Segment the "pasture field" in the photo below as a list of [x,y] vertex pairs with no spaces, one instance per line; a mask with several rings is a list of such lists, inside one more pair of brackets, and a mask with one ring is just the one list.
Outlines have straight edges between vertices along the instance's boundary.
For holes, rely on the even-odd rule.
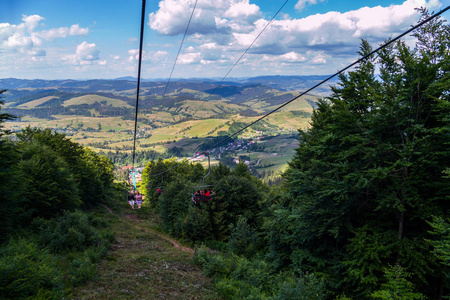
[[47,96],[31,101],[30,101],[26,103],[18,105],[19,108],[33,108],[37,107],[37,106],[45,103],[50,100],[54,99],[58,99],[58,97],[54,96]]
[[88,104],[99,103],[103,102],[104,104],[106,101],[106,105],[110,105],[114,107],[122,107],[131,108],[133,107],[124,101],[118,99],[114,99],[102,96],[93,94],[89,94],[91,95],[84,95],[79,97],[75,97],[68,100],[64,101],[63,106],[66,107],[74,105]]

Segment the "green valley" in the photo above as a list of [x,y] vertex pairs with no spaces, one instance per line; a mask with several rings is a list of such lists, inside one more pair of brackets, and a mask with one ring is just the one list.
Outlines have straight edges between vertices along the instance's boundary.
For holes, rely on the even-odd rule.
[[[191,157],[199,146],[217,137],[224,137],[231,134],[287,101],[297,96],[301,92],[285,90],[254,82],[247,83],[229,82],[220,86],[215,82],[198,80],[193,82],[183,81],[170,82],[165,95],[166,82],[143,82],[139,99],[136,151],[141,152],[151,151],[152,155],[142,160],[138,157],[138,163],[143,164],[150,157]],[[98,153],[108,154],[112,158],[125,155],[129,159],[115,161],[117,165],[129,164],[133,143],[136,94],[134,88],[136,82],[124,80],[50,81],[37,81],[10,79],[0,79],[0,85],[8,88],[4,95],[5,105],[4,110],[21,118],[5,125],[15,133],[26,127],[48,128],[66,135],[73,141],[89,147]],[[219,154],[219,150],[213,158],[214,164],[220,160],[233,164],[233,158],[244,160],[255,172],[264,175],[266,171],[280,174],[293,153],[297,129],[308,129],[310,117],[318,97],[313,95],[306,95],[271,115],[263,122],[248,129],[236,138],[256,143],[251,149],[235,149]],[[269,145],[274,143],[287,145],[275,150]],[[275,77],[279,82],[283,77]]]

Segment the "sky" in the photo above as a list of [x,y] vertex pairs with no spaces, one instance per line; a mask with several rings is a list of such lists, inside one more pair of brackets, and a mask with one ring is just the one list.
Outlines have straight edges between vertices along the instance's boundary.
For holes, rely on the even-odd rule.
[[[413,8],[427,7],[430,12],[436,12],[450,5],[450,0],[289,0],[281,10],[285,0],[192,0],[167,0],[157,1],[147,0],[145,19],[142,72],[142,78],[169,78],[172,71],[172,78],[206,78],[251,77],[269,75],[326,75],[334,73],[357,59],[361,39],[366,39],[374,48],[384,41],[405,31],[418,22],[419,14]],[[107,79],[128,76],[137,77],[137,68],[142,0],[0,0],[0,78],[41,79]],[[196,2],[195,8],[189,28],[186,29]],[[446,11],[442,18],[449,19],[450,13]],[[413,46],[412,38],[408,37],[407,42]],[[267,25],[279,10],[271,23]]]

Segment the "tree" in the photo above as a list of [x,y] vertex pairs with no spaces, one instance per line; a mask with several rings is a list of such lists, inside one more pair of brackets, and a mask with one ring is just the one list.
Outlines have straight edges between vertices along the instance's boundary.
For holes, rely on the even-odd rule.
[[[4,233],[0,236],[0,243],[6,241],[9,236],[20,224],[17,219],[15,220],[12,216],[18,216],[23,210],[21,206],[21,202],[22,198],[21,193],[22,190],[20,177],[15,166],[19,158],[18,152],[16,152],[12,143],[5,139],[5,136],[10,132],[3,130],[3,123],[13,119],[15,117],[9,114],[0,113],[0,196],[0,232]],[[0,111],[4,102],[1,97],[5,90],[0,90]]]
[[34,141],[29,143],[24,144],[20,147],[21,159],[16,168],[21,171],[24,184],[24,191],[23,196],[26,200],[23,201],[23,213],[29,221],[37,217],[51,218],[59,215],[65,210],[73,210],[79,207],[83,203],[78,195],[78,191],[76,183],[68,165],[65,160],[49,147]]
[[215,235],[216,239],[223,241],[228,239],[230,235],[230,224],[236,225],[239,217],[244,217],[252,228],[253,227],[259,226],[260,220],[258,214],[260,210],[259,204],[262,200],[262,195],[251,180],[245,177],[239,177],[232,174],[221,179],[215,186],[216,195],[213,201],[210,205],[209,209],[212,215],[213,223],[215,230]]
[[[1,124],[9,120],[13,120],[17,117],[16,116],[6,113],[0,113],[0,138],[4,135],[11,133],[7,130],[5,131],[3,128],[5,127]],[[5,90],[1,90],[0,88],[0,112],[4,103],[3,96],[2,94],[7,91]]]
[[27,127],[17,134],[20,141],[18,145],[37,144],[46,146],[53,151],[63,160],[67,167],[77,188],[77,196],[82,200],[84,205],[88,207],[105,197],[105,191],[111,187],[113,178],[113,165],[109,159],[97,155],[93,151],[83,147],[67,138],[64,134],[53,132],[49,129],[42,129]]
[[180,179],[176,179],[168,184],[164,192],[160,197],[159,210],[159,214],[161,218],[163,229],[167,232],[176,237],[182,237],[183,223],[187,215],[188,208],[191,203],[191,188],[190,183]]
[[[450,191],[450,185],[442,173],[450,165],[449,104],[449,26],[437,20],[416,32],[416,36],[433,36],[432,44],[425,38],[420,38],[415,49],[411,49],[403,42],[398,42],[359,64],[355,70],[339,77],[340,81],[330,97],[320,102],[312,117],[310,131],[300,131],[299,139],[300,143],[285,175],[289,192],[288,199],[274,206],[271,230],[268,235],[283,242],[282,249],[272,244],[273,254],[284,258],[283,264],[325,277],[330,289],[338,292],[349,291],[349,295],[358,298],[369,297],[377,288],[389,286],[382,270],[389,265],[395,266],[411,274],[411,293],[419,291],[428,297],[438,297],[441,286],[442,268],[438,265],[436,257],[428,255],[431,249],[425,241],[430,235],[428,222],[435,216],[447,215],[450,205],[445,200]],[[363,40],[360,55],[371,53],[371,46]],[[380,69],[380,77],[375,76],[376,67]]]

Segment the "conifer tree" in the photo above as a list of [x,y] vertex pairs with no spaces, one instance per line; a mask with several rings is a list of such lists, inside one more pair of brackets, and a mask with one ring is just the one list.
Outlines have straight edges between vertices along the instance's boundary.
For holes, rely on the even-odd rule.
[[[289,200],[276,205],[273,210],[274,220],[267,223],[272,244],[281,240],[283,247],[271,244],[272,256],[282,258],[278,263],[324,276],[331,291],[348,292],[348,296],[367,298],[378,289],[388,286],[385,270],[390,266],[396,266],[411,275],[407,286],[411,293],[419,292],[428,297],[437,298],[450,289],[442,279],[443,271],[426,240],[430,236],[428,223],[435,216],[445,216],[450,210],[447,197],[450,193],[450,185],[443,172],[450,166],[449,103],[449,27],[440,20],[436,20],[414,34],[419,38],[416,48],[411,49],[403,41],[397,42],[361,63],[355,70],[340,76],[338,86],[334,87],[332,96],[320,102],[312,117],[310,131],[300,131],[300,144],[286,174]],[[373,50],[367,42],[362,41],[360,54],[365,55]],[[378,78],[375,73],[378,67],[380,74]]]

